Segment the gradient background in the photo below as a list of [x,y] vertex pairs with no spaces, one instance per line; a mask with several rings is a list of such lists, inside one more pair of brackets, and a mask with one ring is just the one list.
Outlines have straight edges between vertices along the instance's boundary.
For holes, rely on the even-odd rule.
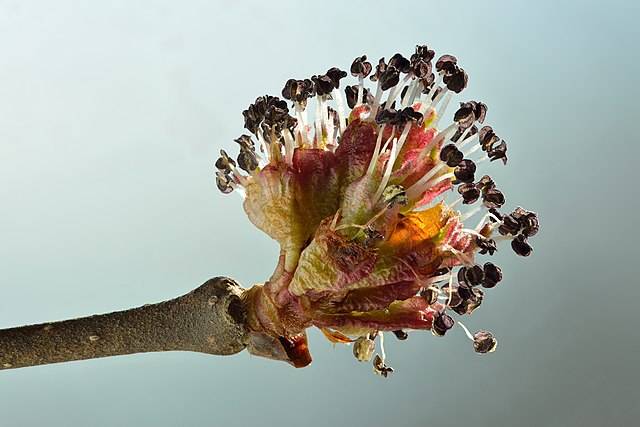
[[533,241],[535,252],[529,259],[518,258],[504,246],[497,256],[506,278],[466,323],[472,330],[489,329],[499,338],[499,351],[481,358],[458,328],[441,340],[428,333],[414,333],[408,343],[387,339],[388,361],[397,371],[386,380],[372,374],[370,366],[357,363],[348,347],[332,347],[316,330],[309,334],[315,363],[303,370],[244,354],[226,358],[186,353],[138,355],[0,372],[0,426],[211,426],[216,425],[489,426],[631,426],[640,416],[640,343],[638,235],[638,141],[638,6],[629,1],[496,1],[348,2],[225,2],[221,1],[0,1],[0,328],[125,309],[182,295],[214,275],[229,275],[247,286],[267,279],[276,263],[277,246],[247,221],[237,195],[222,196],[215,187],[213,163],[220,148],[237,153],[233,139],[243,132],[241,111],[260,94],[278,94],[286,79],[320,73],[333,65],[347,70],[354,57],[365,53],[373,60],[399,51],[409,55],[416,44],[428,43],[439,54],[454,53],[470,76],[469,88],[455,100],[478,99],[489,104],[488,122],[509,142],[510,166],[483,165],[507,196],[507,209],[521,204],[539,213],[543,229]]

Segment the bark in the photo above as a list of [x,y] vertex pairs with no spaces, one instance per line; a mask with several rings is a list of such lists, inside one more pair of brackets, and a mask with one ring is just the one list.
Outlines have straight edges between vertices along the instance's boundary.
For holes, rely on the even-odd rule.
[[230,355],[242,351],[250,342],[242,298],[245,290],[231,279],[217,276],[186,295],[167,301],[122,311],[70,320],[0,330],[0,370],[71,361],[137,353],[168,351],[188,351],[219,355]]

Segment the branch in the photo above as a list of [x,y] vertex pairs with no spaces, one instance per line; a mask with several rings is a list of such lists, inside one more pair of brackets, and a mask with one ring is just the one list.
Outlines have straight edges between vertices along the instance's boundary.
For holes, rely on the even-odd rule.
[[242,300],[245,290],[231,279],[217,276],[186,295],[167,301],[122,311],[70,320],[0,330],[0,370],[71,361],[147,352],[172,351],[190,351],[218,355],[230,355],[242,351],[249,341],[247,328],[245,324],[246,315]]

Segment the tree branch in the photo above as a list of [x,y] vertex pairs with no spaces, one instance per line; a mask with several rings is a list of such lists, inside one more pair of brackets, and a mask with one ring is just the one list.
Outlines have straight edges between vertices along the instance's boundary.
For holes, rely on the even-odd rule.
[[0,370],[55,363],[145,352],[174,351],[190,351],[218,355],[230,355],[242,351],[249,342],[245,311],[242,301],[244,289],[231,279],[217,276],[186,295],[167,301],[122,311],[70,320],[0,330]]

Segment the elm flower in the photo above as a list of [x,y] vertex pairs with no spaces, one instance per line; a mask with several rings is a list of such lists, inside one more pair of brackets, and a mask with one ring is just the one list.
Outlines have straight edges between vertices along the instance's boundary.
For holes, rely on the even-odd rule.
[[[538,232],[537,214],[519,207],[510,213],[500,213],[506,199],[490,176],[477,174],[477,167],[485,161],[507,163],[507,145],[486,122],[487,105],[471,100],[460,102],[450,124],[442,120],[453,97],[466,88],[468,77],[453,55],[443,55],[434,62],[435,52],[423,44],[408,59],[399,53],[372,65],[364,55],[355,59],[349,69],[355,84],[341,84],[347,73],[335,67],[309,78],[287,80],[280,96],[260,96],[243,112],[244,126],[249,133],[238,136],[239,154],[235,160],[222,150],[217,163],[216,184],[223,193],[238,192],[244,199],[243,208],[252,223],[280,244],[279,262],[270,280],[247,291],[243,298],[250,329],[250,353],[289,362],[299,368],[311,362],[305,330],[315,325],[334,343],[352,343],[358,361],[371,361],[377,337],[382,351],[374,359],[374,372],[384,376],[394,370],[386,365],[382,341],[384,332],[392,332],[400,339],[406,339],[408,330],[429,330],[436,336],[444,336],[463,317],[480,307],[486,290],[495,287],[502,279],[502,270],[492,262],[476,262],[476,255],[494,255],[498,243],[507,239],[517,255],[528,256],[533,252],[528,240]],[[461,324],[479,354],[495,349],[494,335],[481,331],[473,335]],[[364,85],[367,77],[373,85]]]

